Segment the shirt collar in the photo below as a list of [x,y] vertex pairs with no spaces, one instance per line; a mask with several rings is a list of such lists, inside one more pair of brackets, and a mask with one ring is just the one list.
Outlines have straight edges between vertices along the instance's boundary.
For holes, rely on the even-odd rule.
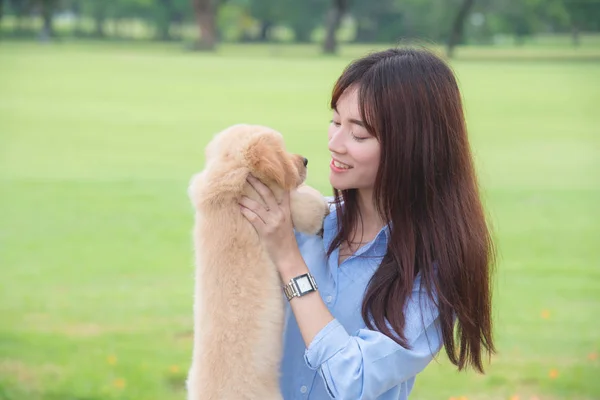
[[[362,247],[355,253],[357,257],[373,250],[372,256],[379,256],[383,257],[387,249],[387,246],[390,236],[389,224],[381,229],[373,240],[368,244]],[[330,212],[324,220],[323,227],[323,243],[326,252],[328,250],[338,232],[337,219],[337,214],[334,206],[332,207]]]

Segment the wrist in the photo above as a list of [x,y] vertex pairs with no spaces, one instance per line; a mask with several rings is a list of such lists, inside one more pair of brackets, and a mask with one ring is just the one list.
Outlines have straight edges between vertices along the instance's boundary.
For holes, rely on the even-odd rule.
[[296,257],[290,257],[279,264],[279,271],[282,282],[286,285],[291,279],[300,275],[308,273],[309,271],[304,261],[300,255]]

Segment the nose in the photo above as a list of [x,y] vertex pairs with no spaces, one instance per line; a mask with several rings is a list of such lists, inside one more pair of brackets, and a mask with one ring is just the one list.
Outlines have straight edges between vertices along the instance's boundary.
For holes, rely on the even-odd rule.
[[346,152],[344,140],[343,133],[340,128],[330,127],[328,133],[328,148],[331,153],[342,154]]
[[303,158],[303,163],[305,167],[308,165],[308,160],[307,158]]

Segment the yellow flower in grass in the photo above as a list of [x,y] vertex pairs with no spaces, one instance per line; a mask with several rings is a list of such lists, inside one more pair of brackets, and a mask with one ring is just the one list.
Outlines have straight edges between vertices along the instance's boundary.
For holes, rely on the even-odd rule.
[[555,369],[553,369],[549,371],[549,377],[552,379],[556,379],[559,375],[558,371]]
[[113,386],[119,389],[123,389],[126,385],[126,383],[125,379],[121,378],[116,378],[113,382]]
[[179,366],[175,365],[171,365],[169,368],[169,371],[174,374],[179,372],[180,370]]
[[114,355],[109,355],[107,358],[107,363],[110,365],[116,365],[117,361],[117,357]]

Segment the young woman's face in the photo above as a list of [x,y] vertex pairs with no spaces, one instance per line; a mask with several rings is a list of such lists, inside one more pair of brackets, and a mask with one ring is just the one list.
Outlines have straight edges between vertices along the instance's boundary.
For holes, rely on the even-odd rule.
[[341,95],[333,112],[333,118],[328,131],[329,142],[328,146],[332,159],[330,163],[330,183],[335,189],[342,190],[351,189],[372,190],[374,186],[380,158],[380,146],[379,141],[368,133],[361,118],[358,99],[358,87],[352,85]]

